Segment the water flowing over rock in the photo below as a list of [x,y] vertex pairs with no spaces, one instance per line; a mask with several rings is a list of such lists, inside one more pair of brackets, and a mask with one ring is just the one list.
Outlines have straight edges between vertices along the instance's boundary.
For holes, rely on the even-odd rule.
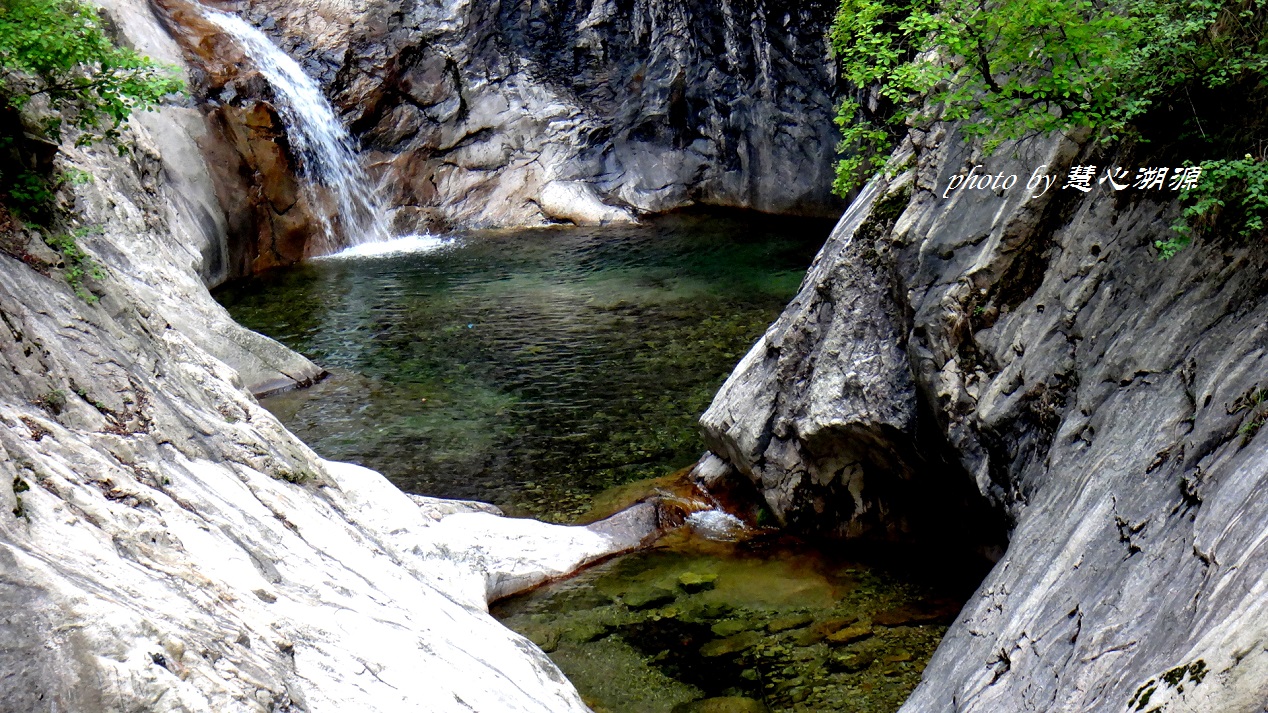
[[234,37],[274,90],[274,105],[283,123],[291,152],[299,161],[298,173],[306,180],[301,181],[311,203],[321,205],[320,191],[324,189],[332,196],[335,210],[316,212],[325,239],[314,247],[316,254],[327,254],[341,248],[389,240],[392,236],[383,221],[385,210],[370,179],[360,165],[355,142],[316,85],[291,58],[274,46],[265,35],[236,16],[208,9],[204,13],[210,21]]
[[[835,7],[817,0],[774,5],[763,0],[733,0],[703,5],[682,0],[627,0],[541,4],[493,4],[462,0],[423,4],[402,1],[329,3],[257,0],[225,4],[264,32],[320,84],[366,150],[371,177],[384,183],[394,231],[401,234],[457,227],[523,226],[555,222],[594,224],[632,221],[638,216],[698,204],[751,208],[767,212],[835,217],[843,205],[830,192],[837,135],[832,123],[837,86],[824,37]],[[268,89],[254,85],[232,49],[210,37],[182,0],[154,0],[200,73],[195,90],[228,143],[242,148],[236,108],[268,100]],[[283,240],[282,250],[262,250],[258,267],[292,260],[296,251]],[[260,150],[241,152],[251,172],[260,173]]]
[[[926,517],[891,496],[898,484],[954,482],[968,485],[1010,523],[1009,548],[945,638],[903,713],[1130,710],[1259,712],[1268,698],[1268,606],[1264,574],[1268,569],[1268,430],[1253,403],[1268,385],[1268,260],[1261,245],[1222,239],[1201,241],[1161,263],[1152,243],[1165,236],[1178,208],[1151,199],[1121,201],[1111,192],[969,191],[940,198],[949,177],[985,163],[991,172],[1027,176],[1039,165],[1060,176],[1071,164],[1151,165],[1147,147],[1115,156],[1062,138],[1007,144],[985,159],[947,124],[912,133],[916,168],[864,191],[820,255],[797,299],[737,368],[702,421],[714,449],[794,525],[817,526],[830,515],[847,535]],[[977,516],[948,499],[944,509],[970,527]],[[896,468],[883,456],[915,451],[923,460],[904,459]],[[862,245],[858,224],[881,227]],[[881,513],[869,529],[859,513]],[[850,453],[861,469],[835,458]]]
[[[584,529],[508,519],[458,503],[413,502],[373,470],[321,460],[257,403],[244,385],[304,381],[321,372],[305,359],[233,323],[202,284],[223,270],[226,223],[196,142],[207,129],[194,109],[171,107],[134,118],[123,139],[124,148],[61,146],[60,167],[90,173],[95,180],[60,187],[68,219],[90,227],[78,243],[102,268],[103,277],[85,276],[84,285],[99,301],[80,298],[54,265],[0,255],[0,618],[1,710],[26,713],[134,711],[226,713],[384,711],[584,712],[579,695],[540,650],[487,615],[488,600],[570,571],[581,563],[639,544],[656,518],[644,509]],[[179,63],[179,52],[137,0],[115,0],[105,8],[127,42],[157,59]]]

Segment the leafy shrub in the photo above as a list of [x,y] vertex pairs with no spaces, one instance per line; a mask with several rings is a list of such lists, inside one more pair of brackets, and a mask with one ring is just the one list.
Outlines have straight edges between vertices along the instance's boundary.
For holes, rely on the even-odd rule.
[[[94,8],[80,0],[7,0],[0,8],[0,69],[3,73],[4,97],[8,104],[20,109],[35,95],[45,95],[55,109],[86,133],[78,140],[83,143],[118,136],[119,126],[135,111],[152,107],[165,96],[182,90],[182,84],[172,69],[161,66],[127,48],[118,47],[110,40]],[[45,126],[56,139],[60,133],[61,121]]]
[[123,123],[135,111],[150,108],[167,96],[184,90],[173,68],[161,66],[127,48],[116,46],[107,33],[105,24],[93,7],[81,0],[3,0],[0,4],[0,109],[15,114],[38,96],[44,97],[52,114],[35,126],[22,127],[17,121],[6,121],[0,136],[0,148],[22,160],[0,164],[0,185],[13,205],[29,211],[50,201],[53,189],[46,176],[47,169],[33,164],[24,150],[23,130],[45,135],[54,143],[59,142],[65,124],[81,131],[75,141],[82,146],[103,139],[117,139]]
[[37,398],[34,403],[44,409],[55,415],[60,414],[67,404],[67,395],[65,391],[60,389],[53,389]]
[[1242,238],[1264,233],[1268,216],[1268,162],[1249,154],[1239,159],[1206,161],[1201,163],[1203,180],[1194,188],[1181,191],[1181,200],[1196,199],[1195,203],[1185,208],[1181,219],[1172,226],[1175,234],[1167,239],[1154,243],[1165,260],[1193,241],[1194,233],[1214,228],[1218,224],[1232,226]]
[[[1058,131],[1092,130],[1102,141],[1119,138],[1132,130],[1132,123],[1164,99],[1189,99],[1190,88],[1225,89],[1259,85],[1268,63],[1268,5],[1258,0],[1109,0],[843,0],[829,37],[846,79],[859,89],[842,103],[838,119],[844,132],[835,189],[843,194],[856,188],[910,125],[921,126],[934,119],[963,120],[965,133],[983,139],[988,152],[1003,141]],[[1263,230],[1263,162],[1235,160],[1204,163],[1203,181],[1191,194],[1200,201],[1185,216],[1201,224],[1232,203],[1240,207],[1242,233]]]
[[83,283],[85,276],[100,280],[105,278],[104,270],[78,245],[78,240],[89,234],[94,228],[90,226],[76,229],[69,234],[56,235],[46,238],[45,242],[62,255],[64,263],[64,276],[77,295],[82,299],[91,304],[98,301],[98,297],[87,290]]

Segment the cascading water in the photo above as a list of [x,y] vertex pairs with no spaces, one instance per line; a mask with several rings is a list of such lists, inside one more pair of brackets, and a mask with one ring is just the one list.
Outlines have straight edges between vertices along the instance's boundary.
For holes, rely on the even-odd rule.
[[320,208],[313,211],[318,217],[327,243],[327,252],[340,248],[390,240],[393,236],[383,220],[385,209],[358,160],[355,141],[336,116],[331,106],[315,83],[294,60],[279,49],[266,35],[237,16],[210,9],[203,9],[207,18],[236,39],[276,93],[275,106],[285,126],[292,148],[301,165],[308,197],[316,208],[324,203],[318,193],[318,187],[325,186],[332,196],[339,224],[338,229]]

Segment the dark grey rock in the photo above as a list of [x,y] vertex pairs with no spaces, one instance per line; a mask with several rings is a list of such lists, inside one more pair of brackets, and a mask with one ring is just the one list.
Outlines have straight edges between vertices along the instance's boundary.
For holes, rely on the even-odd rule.
[[[468,0],[428,4],[391,0],[334,18],[307,0],[255,0],[247,15],[270,22],[270,34],[322,82],[393,191],[392,205],[439,210],[450,224],[469,226],[525,225],[547,221],[606,222],[611,216],[603,207],[641,213],[666,211],[697,203],[751,208],[776,213],[836,216],[844,205],[830,193],[837,135],[832,119],[839,90],[825,38],[835,7],[815,0],[776,4],[763,0],[733,0],[703,5],[683,0],[489,4]],[[542,196],[556,182],[585,184],[597,196],[581,210],[545,210]],[[328,19],[316,25],[309,20],[317,12]]]

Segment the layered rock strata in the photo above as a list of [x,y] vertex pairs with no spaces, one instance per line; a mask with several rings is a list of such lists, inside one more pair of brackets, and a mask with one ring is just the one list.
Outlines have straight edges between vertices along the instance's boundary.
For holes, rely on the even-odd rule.
[[[217,5],[238,13],[269,34],[323,86],[362,143],[401,233],[457,227],[509,227],[561,222],[592,224],[620,222],[696,204],[739,207],[775,213],[836,217],[842,205],[830,192],[836,133],[831,120],[837,90],[824,34],[835,6],[814,0],[774,5],[763,0],[729,0],[709,6],[677,0],[596,0],[592,2],[493,4],[459,0],[428,4],[393,1],[304,3],[258,0]],[[268,200],[224,201],[236,229],[255,250],[258,262],[236,260],[239,270],[289,260],[302,252],[274,194],[291,195],[270,168],[284,169],[285,144],[272,135],[266,111],[253,108],[269,97],[231,46],[205,32],[184,0],[156,0],[191,61],[199,67],[197,92],[223,142],[241,157],[221,173],[222,195],[244,195],[238,175]]]
[[[1162,263],[1152,243],[1166,236],[1178,210],[1165,193],[1059,190],[1033,198],[1023,181],[1040,165],[1063,179],[1070,164],[1145,165],[1156,157],[1055,139],[1007,145],[985,159],[945,124],[925,132],[914,132],[915,169],[867,189],[829,241],[793,304],[739,365],[702,421],[712,447],[791,524],[822,526],[822,516],[835,516],[837,530],[853,535],[912,515],[895,492],[906,483],[959,479],[1008,519],[1009,547],[947,636],[904,711],[1261,711],[1268,694],[1268,595],[1266,591],[1268,511],[1268,407],[1268,257],[1254,241],[1208,237]],[[1024,185],[1008,190],[962,190],[942,197],[951,175],[988,172],[1020,175]],[[919,458],[949,452],[950,462],[936,468],[901,456],[914,450]]]

